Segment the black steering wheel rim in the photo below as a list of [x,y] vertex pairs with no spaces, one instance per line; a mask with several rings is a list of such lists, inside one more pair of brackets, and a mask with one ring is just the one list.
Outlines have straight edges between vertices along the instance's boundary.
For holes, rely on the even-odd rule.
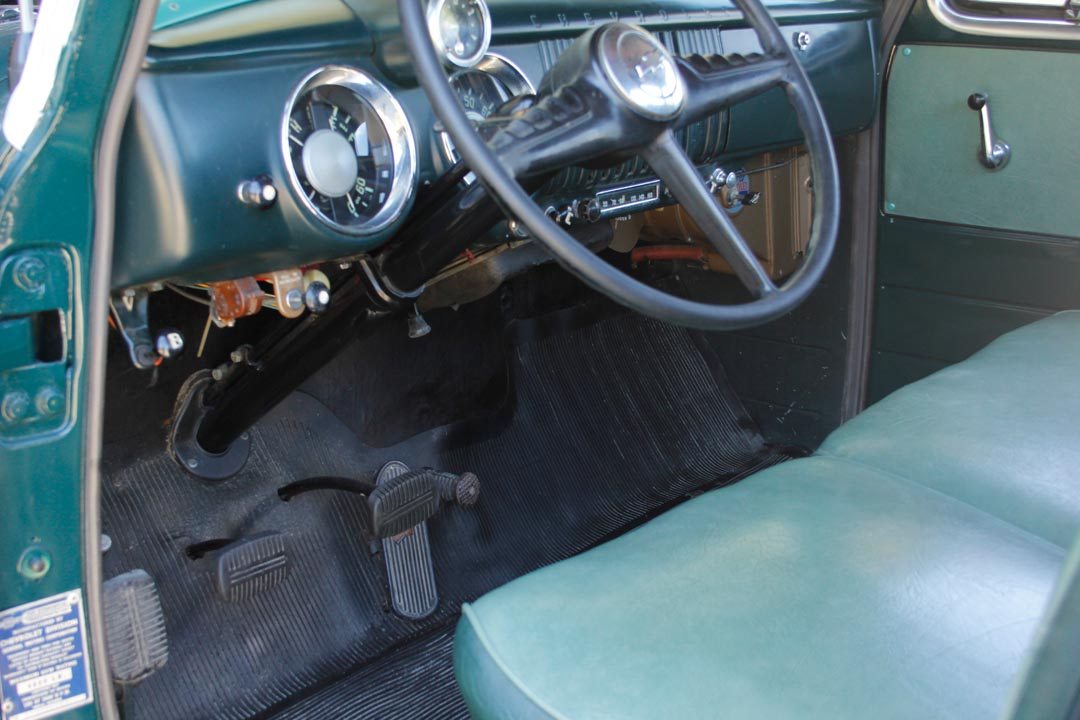
[[778,290],[741,305],[714,305],[685,299],[660,291],[630,276],[600,258],[548,218],[478,134],[450,86],[429,35],[420,0],[398,0],[403,35],[412,57],[417,79],[466,164],[509,214],[525,225],[532,235],[566,270],[597,291],[638,312],[672,324],[704,330],[730,330],[759,325],[788,313],[805,300],[822,278],[835,246],[839,225],[839,175],[833,146],[824,113],[808,77],[760,0],[735,0],[769,56],[787,59],[790,69],[781,83],[797,115],[809,155],[814,186],[813,215],[809,245],[803,263]]

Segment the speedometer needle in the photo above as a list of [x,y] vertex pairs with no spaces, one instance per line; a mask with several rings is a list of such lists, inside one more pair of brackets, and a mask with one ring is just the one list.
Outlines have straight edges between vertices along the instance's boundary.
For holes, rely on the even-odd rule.
[[355,152],[358,157],[365,157],[369,155],[370,151],[369,139],[367,121],[360,124],[354,135],[354,144]]

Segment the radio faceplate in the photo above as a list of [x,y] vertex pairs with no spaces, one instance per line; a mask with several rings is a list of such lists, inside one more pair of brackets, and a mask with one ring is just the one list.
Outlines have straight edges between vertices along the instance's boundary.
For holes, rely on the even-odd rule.
[[629,210],[646,208],[655,204],[662,198],[661,184],[658,179],[606,190],[597,193],[595,197],[599,207],[600,216],[605,217],[622,214]]

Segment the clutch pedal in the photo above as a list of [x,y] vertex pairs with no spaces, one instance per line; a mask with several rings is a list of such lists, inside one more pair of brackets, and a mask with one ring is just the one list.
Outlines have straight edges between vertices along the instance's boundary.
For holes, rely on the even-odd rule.
[[135,685],[166,664],[168,657],[168,643],[163,613],[156,586],[150,575],[143,570],[136,569],[110,579],[103,584],[106,646],[113,679],[119,685]]

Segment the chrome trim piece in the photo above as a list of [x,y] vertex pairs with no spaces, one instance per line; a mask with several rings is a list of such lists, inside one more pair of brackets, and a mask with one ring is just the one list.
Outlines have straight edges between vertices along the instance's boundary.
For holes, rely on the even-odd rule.
[[492,30],[491,14],[485,0],[468,0],[474,3],[479,10],[483,24],[483,35],[481,45],[475,53],[463,58],[456,57],[446,48],[446,43],[441,34],[440,17],[443,8],[448,0],[431,0],[427,7],[426,18],[430,36],[436,50],[447,64],[463,68],[473,67],[486,55],[490,45]]
[[[627,211],[640,207],[653,204],[661,199],[661,184],[659,180],[649,180],[644,182],[602,190],[595,194],[595,198],[600,206],[600,217],[608,217],[614,215],[621,215]],[[636,190],[644,190],[646,197],[636,200],[632,200],[618,205],[604,206],[604,201],[611,196],[622,195]],[[651,190],[651,198],[647,196]]]
[[[387,88],[360,70],[346,66],[331,65],[320,68],[308,74],[292,93],[285,107],[281,127],[281,150],[293,193],[311,213],[322,222],[337,231],[348,235],[368,235],[381,231],[398,219],[406,208],[415,188],[418,169],[416,144],[410,123],[402,107]],[[361,224],[348,226],[337,223],[322,213],[302,189],[297,173],[292,161],[289,145],[289,122],[292,112],[300,98],[309,91],[322,86],[337,86],[347,88],[372,108],[385,128],[390,142],[393,164],[393,180],[391,189],[383,206],[370,220]]]
[[968,97],[968,104],[971,109],[979,113],[980,135],[980,148],[978,157],[981,164],[990,171],[1000,170],[1007,164],[1011,156],[1011,146],[993,132],[988,96],[982,93],[974,93]]
[[928,7],[936,19],[946,27],[954,31],[967,34],[1025,39],[1080,41],[1080,27],[1074,21],[1031,18],[1023,18],[983,15],[958,9],[947,0],[927,0]]
[[507,87],[513,96],[536,93],[535,87],[521,68],[506,57],[497,53],[488,53],[475,65],[475,69],[493,76]]
[[667,120],[675,117],[682,109],[686,99],[685,85],[670,53],[654,35],[639,26],[622,23],[612,23],[599,30],[595,46],[602,70],[610,85],[632,110],[646,118],[657,120]]

